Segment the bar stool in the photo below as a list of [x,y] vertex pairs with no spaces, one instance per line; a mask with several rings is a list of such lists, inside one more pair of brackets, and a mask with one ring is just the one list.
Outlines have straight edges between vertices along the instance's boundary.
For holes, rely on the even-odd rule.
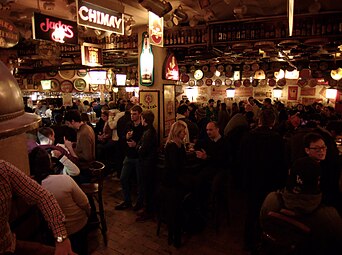
[[[101,231],[106,247],[108,242],[107,235],[107,228],[102,194],[103,190],[103,182],[105,174],[105,165],[99,161],[95,161],[90,164],[89,169],[89,178],[90,178],[89,182],[80,184],[80,187],[87,196],[89,200],[91,206],[92,212],[95,212],[95,216],[100,215],[100,221],[92,222],[92,224],[100,224]],[[97,202],[98,208],[96,208],[95,201]]]

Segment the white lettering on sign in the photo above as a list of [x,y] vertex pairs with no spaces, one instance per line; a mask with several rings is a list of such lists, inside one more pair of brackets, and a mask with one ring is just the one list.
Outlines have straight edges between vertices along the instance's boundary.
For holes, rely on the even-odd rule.
[[82,20],[91,22],[97,24],[115,28],[119,29],[122,21],[122,18],[121,18],[114,16],[109,16],[111,15],[96,10],[90,9],[89,8],[85,6],[81,6],[78,11],[79,15],[79,16]]
[[73,27],[70,25],[63,24],[61,21],[55,22],[49,20],[51,19],[47,18],[46,19],[45,23],[42,22],[40,25],[40,27],[43,32],[47,32],[51,29],[56,30],[61,30],[61,28],[64,32],[64,36],[68,38],[72,38],[74,36],[74,32],[72,30]]

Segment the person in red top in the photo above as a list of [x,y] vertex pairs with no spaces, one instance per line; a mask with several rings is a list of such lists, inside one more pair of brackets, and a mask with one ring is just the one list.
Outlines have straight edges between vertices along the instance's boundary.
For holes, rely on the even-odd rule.
[[[61,255],[71,255],[75,254],[72,250],[70,242],[67,236],[67,231],[65,227],[65,217],[62,211],[53,195],[42,187],[36,182],[10,163],[0,159],[0,254],[23,254],[28,255],[33,254],[38,255],[42,254],[46,255],[50,254]],[[9,223],[9,216],[11,212],[11,203],[13,194],[25,199],[25,201],[31,204],[36,204],[42,213],[56,239],[55,248],[49,247],[34,243],[17,241],[15,235],[11,231]]]

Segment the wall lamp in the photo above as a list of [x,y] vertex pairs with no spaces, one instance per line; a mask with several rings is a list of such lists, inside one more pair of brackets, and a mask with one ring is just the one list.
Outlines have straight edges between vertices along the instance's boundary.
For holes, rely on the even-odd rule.
[[164,0],[138,0],[138,1],[143,7],[159,16],[159,17],[163,17],[165,14],[169,13],[172,9],[171,3]]

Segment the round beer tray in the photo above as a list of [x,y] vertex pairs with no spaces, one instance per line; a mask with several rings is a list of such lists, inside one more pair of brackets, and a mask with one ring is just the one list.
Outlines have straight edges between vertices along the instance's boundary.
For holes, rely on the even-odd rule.
[[80,77],[85,77],[87,74],[87,70],[85,69],[79,69],[81,70],[77,70],[77,75]]
[[281,78],[283,79],[279,79],[277,82],[277,85],[281,87],[285,86],[286,84],[286,79],[285,78]]
[[61,82],[60,87],[61,91],[65,93],[71,93],[73,89],[73,84],[72,82],[68,80],[65,80]]
[[51,88],[50,90],[55,92],[60,90],[60,84],[58,80],[56,79],[50,79],[51,81]]
[[233,82],[232,81],[231,79],[225,79],[225,85],[227,86],[231,86]]
[[217,68],[218,71],[222,73],[224,70],[225,70],[223,65],[219,65]]
[[215,86],[219,87],[220,86],[222,85],[222,80],[220,79],[216,79],[215,82]]
[[250,87],[251,84],[250,79],[245,79],[243,82],[244,87]]
[[200,86],[199,87],[203,85],[203,80],[197,80],[196,82],[196,86]]
[[73,83],[74,83],[74,87],[77,91],[81,91],[80,92],[85,90],[86,86],[87,85],[85,80],[81,78],[77,78],[79,79],[75,79]]
[[253,79],[252,84],[253,87],[257,87],[259,82],[259,80],[255,79]]
[[253,63],[251,68],[253,71],[257,71],[259,68],[259,64],[255,63],[254,64]]
[[276,84],[276,80],[272,78],[268,80],[268,83],[270,87],[274,87]]
[[211,79],[206,79],[205,85],[206,83],[207,86],[211,86],[213,82],[213,80]]
[[231,65],[227,65],[225,68],[226,72],[232,72],[233,70],[233,66]]
[[234,85],[236,88],[241,87],[241,81],[240,80],[236,80],[235,82],[234,80]]

